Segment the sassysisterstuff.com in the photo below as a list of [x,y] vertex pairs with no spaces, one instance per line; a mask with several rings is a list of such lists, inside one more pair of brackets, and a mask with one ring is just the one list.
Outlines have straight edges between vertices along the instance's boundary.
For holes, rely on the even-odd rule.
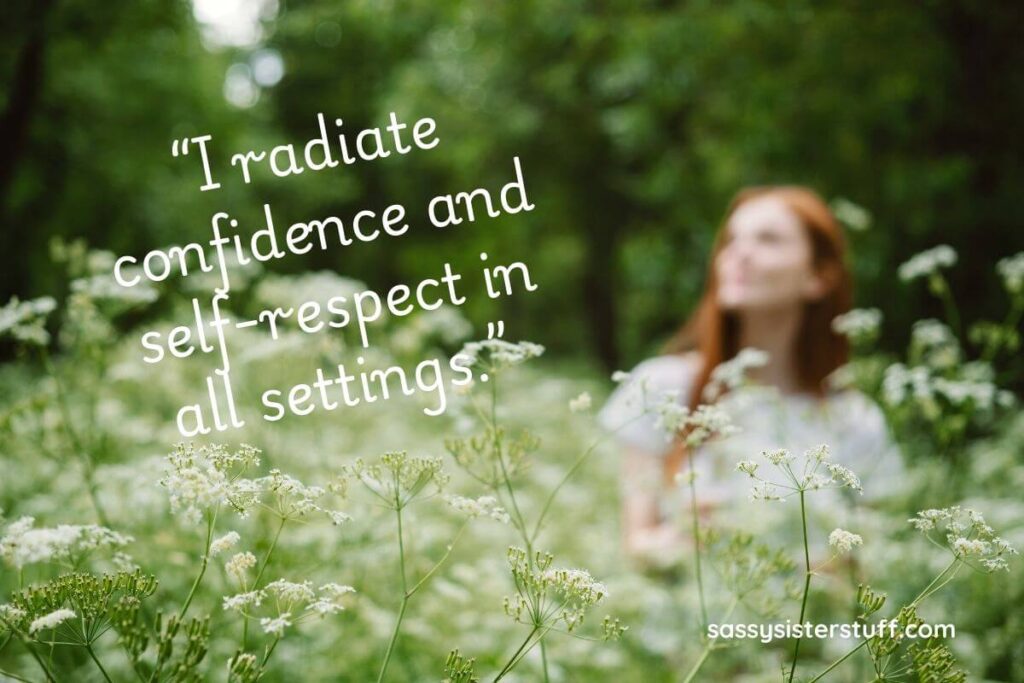
[[768,623],[739,623],[709,624],[707,628],[707,637],[713,640],[758,640],[765,644],[778,640],[802,638],[829,639],[901,638],[916,639],[941,638],[952,638],[956,636],[955,624],[931,624],[926,622],[902,624],[896,620],[883,619],[876,623],[834,623],[828,624],[809,622],[793,623],[792,621]]

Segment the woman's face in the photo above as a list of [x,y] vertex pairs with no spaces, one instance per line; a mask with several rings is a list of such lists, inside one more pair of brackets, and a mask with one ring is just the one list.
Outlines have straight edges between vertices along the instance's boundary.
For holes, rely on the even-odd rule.
[[823,283],[814,271],[812,245],[800,218],[779,198],[768,196],[746,201],[732,213],[725,228],[724,242],[714,262],[718,301],[722,309],[740,311],[789,309],[822,295]]

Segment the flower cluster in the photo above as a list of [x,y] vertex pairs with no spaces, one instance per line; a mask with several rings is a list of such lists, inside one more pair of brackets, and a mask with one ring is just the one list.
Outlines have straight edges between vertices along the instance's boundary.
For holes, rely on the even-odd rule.
[[383,454],[377,463],[368,464],[361,459],[356,460],[353,464],[342,468],[342,473],[331,483],[331,489],[345,496],[350,481],[357,481],[391,508],[403,507],[422,492],[431,483],[439,494],[450,478],[443,470],[441,458],[425,458],[409,457],[405,451],[396,451]]
[[242,479],[241,475],[247,468],[259,466],[260,449],[244,444],[233,452],[220,445],[201,446],[198,450],[191,444],[176,444],[173,451],[166,457],[170,466],[160,484],[169,491],[172,511],[183,515],[186,520],[193,523],[200,520],[204,512],[223,504],[228,504],[243,516],[258,502],[260,489],[252,480]]
[[597,581],[586,570],[552,567],[553,558],[551,554],[537,552],[532,556],[523,548],[509,547],[508,560],[517,591],[517,596],[504,598],[505,612],[517,622],[539,627],[551,626],[561,621],[570,632],[580,625],[588,609],[608,596],[608,591],[605,585]]
[[704,389],[702,398],[707,401],[714,401],[727,391],[736,389],[744,384],[751,369],[765,366],[769,360],[768,352],[753,348],[744,348],[737,353],[735,357],[718,365],[713,369],[708,382]]
[[454,495],[446,496],[446,501],[455,510],[471,518],[487,516],[504,524],[509,524],[510,517],[504,508],[498,505],[497,499],[492,496],[482,496],[475,499]]
[[990,572],[998,570],[1008,570],[1007,556],[1019,554],[1008,542],[996,535],[994,529],[986,523],[983,517],[977,510],[953,506],[948,508],[923,510],[908,521],[916,528],[930,537],[930,532],[934,530],[945,534],[946,543],[955,556],[965,561],[977,560],[985,570]]
[[776,449],[763,451],[761,455],[770,465],[783,474],[784,482],[766,479],[759,474],[760,463],[752,460],[745,460],[738,463],[736,469],[756,481],[751,493],[751,498],[755,500],[770,500],[783,501],[788,493],[780,494],[779,489],[793,493],[830,488],[848,488],[862,494],[861,482],[855,473],[845,466],[829,461],[830,453],[828,445],[822,444],[805,451],[802,466],[799,473],[793,468],[795,457],[786,449]]
[[286,628],[313,617],[323,617],[339,613],[345,609],[343,597],[356,591],[350,586],[331,583],[324,584],[315,590],[311,581],[295,582],[279,579],[267,584],[264,588],[241,593],[223,598],[222,606],[224,610],[238,612],[247,618],[256,619],[252,612],[265,602],[272,603],[276,608],[276,613],[271,616],[259,617],[259,624],[264,632],[277,637],[282,637]]
[[739,430],[732,422],[728,413],[719,406],[711,404],[701,404],[693,411],[679,403],[678,392],[665,392],[660,403],[653,408],[656,416],[655,427],[664,433],[667,441],[682,436],[689,447],[696,448],[714,437],[725,438],[735,433]]
[[20,343],[37,346],[46,346],[49,342],[50,336],[45,327],[45,322],[48,315],[56,309],[56,301],[51,297],[43,297],[26,301],[21,301],[16,296],[0,309],[0,338],[9,337]]
[[522,341],[515,343],[496,338],[476,341],[466,343],[458,354],[468,358],[468,364],[482,365],[492,371],[502,369],[521,364],[531,359],[541,356],[545,350],[543,346],[532,342]]
[[830,533],[828,540],[828,544],[835,554],[844,554],[849,552],[855,547],[863,545],[863,539],[860,535],[838,528],[837,528]]
[[77,618],[76,612],[67,608],[61,608],[39,617],[33,620],[29,626],[29,633],[34,634],[39,631],[55,628],[67,620]]
[[34,528],[35,518],[25,516],[15,521],[9,525],[0,541],[0,556],[7,563],[17,569],[33,563],[68,561],[78,556],[97,549],[123,547],[134,540],[130,537],[119,533],[105,527],[94,525],[60,525],[50,528]]
[[1006,289],[1010,294],[1015,296],[1024,293],[1024,252],[1020,252],[1012,256],[1003,259],[998,262],[996,268],[997,272],[1001,278]]
[[846,313],[836,317],[832,322],[832,329],[838,334],[844,335],[854,343],[870,343],[878,337],[882,320],[882,312],[876,308],[868,308],[864,309],[853,309]]
[[589,410],[592,405],[592,396],[587,392],[583,392],[576,397],[569,401],[569,406],[570,412],[575,413],[583,412]]
[[915,255],[899,267],[898,272],[900,279],[906,282],[925,277],[938,273],[941,268],[947,268],[953,266],[957,261],[957,255],[954,249],[947,245],[940,245]]
[[246,478],[242,476],[248,469],[259,466],[261,450],[243,443],[235,452],[217,443],[196,449],[192,444],[177,444],[167,459],[170,466],[160,484],[169,490],[172,511],[180,514],[191,523],[199,522],[205,512],[226,503],[243,517],[266,496],[271,497],[274,503],[273,509],[283,520],[306,516],[312,512],[319,512],[328,516],[334,524],[340,524],[351,519],[346,513],[323,507],[320,501],[328,493],[324,487],[306,485],[297,479],[273,468],[266,477]]
[[871,212],[865,208],[843,197],[839,197],[830,202],[830,208],[837,219],[853,231],[862,232],[866,230],[871,226],[872,220]]

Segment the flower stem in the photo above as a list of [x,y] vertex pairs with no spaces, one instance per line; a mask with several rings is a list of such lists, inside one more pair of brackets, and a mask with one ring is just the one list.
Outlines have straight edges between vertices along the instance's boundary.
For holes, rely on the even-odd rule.
[[[933,589],[946,574],[951,569],[959,563],[959,558],[954,558],[954,560],[941,571],[921,592],[910,604],[912,607],[916,606],[924,599],[935,592]],[[851,656],[869,643],[871,639],[867,638],[840,658],[835,661],[819,674],[807,682],[809,683],[815,683],[826,675]],[[945,585],[945,582],[940,585]]]
[[92,659],[100,671],[107,683],[112,683],[110,678],[105,669],[96,655],[90,644],[86,644],[85,648],[89,655]]
[[[708,641],[702,651],[698,659],[683,680],[683,683],[691,683],[709,656],[717,640],[717,637]],[[727,622],[739,601],[739,597],[734,598],[720,621]]]
[[195,579],[178,615],[179,621],[183,620],[199,586],[205,574],[209,560],[209,552],[217,513],[215,509],[213,512],[207,511],[207,527],[206,538],[200,570]]
[[[288,519],[281,515],[280,522],[259,570],[258,571],[251,589],[253,591],[258,590],[258,585],[265,570],[275,549],[282,531],[287,520]],[[246,649],[247,645],[248,627],[248,619],[243,619],[243,629],[242,650]]]
[[699,517],[694,474],[691,461],[689,467],[688,476],[691,499],[692,531],[695,554],[695,570],[701,613],[701,623],[702,631],[706,633],[708,622],[705,594],[702,575]]
[[402,516],[402,503],[399,497],[399,483],[395,473],[395,508],[398,529],[399,565],[402,588],[402,598],[394,629],[385,653],[377,679],[378,683],[383,680],[399,636],[402,623],[409,599],[409,592],[407,583],[405,561]]
[[103,526],[110,526],[107,515],[99,500],[98,489],[95,478],[95,464],[90,450],[86,448],[73,425],[62,381],[48,353],[44,349],[42,356],[44,368],[54,381],[57,397],[57,402],[64,428],[72,447],[82,466],[90,501],[96,513],[99,523]]
[[534,626],[525,639],[506,664],[494,679],[492,683],[496,683],[509,673],[513,667],[517,664],[521,655],[527,647],[533,637],[539,629],[539,626]]
[[[809,556],[809,547],[807,527],[805,497],[805,491],[800,489],[800,504],[802,523],[803,539],[805,559],[805,582],[799,619],[799,623],[803,623],[805,615],[809,592],[810,583],[812,575]],[[796,668],[801,641],[801,637],[797,637],[795,645],[792,663],[786,683],[792,683]]]

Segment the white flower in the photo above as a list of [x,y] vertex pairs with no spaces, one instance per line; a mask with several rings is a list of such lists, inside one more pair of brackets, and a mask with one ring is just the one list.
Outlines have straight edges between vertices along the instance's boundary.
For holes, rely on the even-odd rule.
[[782,501],[785,499],[782,496],[778,495],[776,486],[766,481],[758,481],[751,490],[751,500],[778,501]]
[[240,540],[239,533],[232,531],[212,541],[209,552],[210,556],[214,556],[224,551],[232,548],[236,546]]
[[951,546],[954,551],[958,555],[982,555],[987,554],[989,547],[985,542],[978,540],[973,540],[962,537],[958,537],[953,539]]
[[738,463],[736,469],[754,478],[760,463],[750,460],[745,460]]
[[1002,279],[1005,287],[1010,294],[1019,294],[1024,292],[1024,252],[1020,252],[1012,256],[1005,258],[999,261],[996,267],[998,273]]
[[917,516],[909,520],[914,527],[926,534],[934,529],[940,528],[946,532],[946,540],[949,547],[957,558],[973,557],[977,559],[987,571],[1008,570],[1007,556],[1019,554],[1008,542],[995,535],[993,528],[986,523],[982,515],[975,510],[958,506],[953,506],[948,508],[938,509],[930,509],[918,512]]
[[848,487],[862,493],[863,491],[859,478],[849,469],[841,465],[833,463],[827,463],[827,467],[830,475],[833,481],[841,486]]
[[806,460],[820,463],[829,459],[830,455],[830,447],[826,444],[820,444],[808,450],[804,453]]
[[794,459],[794,458],[787,449],[774,449],[772,450],[767,450],[762,452],[762,456],[769,461],[772,465],[781,466],[791,463]]
[[957,263],[957,255],[954,249],[947,245],[940,245],[913,256],[900,266],[898,272],[900,279],[906,282],[922,277],[926,277],[938,272],[940,268],[949,267]]
[[863,545],[863,540],[860,535],[838,528],[837,528],[830,533],[828,540],[829,545],[836,554],[844,554],[850,552],[853,547]]
[[256,557],[250,552],[236,553],[225,565],[225,569],[228,574],[241,582],[244,582],[246,571],[252,568],[256,565]]
[[769,360],[768,352],[753,348],[743,348],[733,358],[720,364],[714,368],[710,376],[709,381],[703,392],[703,399],[713,400],[728,390],[733,390],[743,385],[750,369],[766,366]]
[[292,625],[290,613],[284,613],[275,618],[264,617],[260,619],[260,625],[265,633],[271,634],[279,637],[283,636],[284,629]]
[[183,514],[186,519],[195,524],[200,520],[204,511],[221,504],[229,504],[242,515],[258,501],[259,489],[251,480],[237,478],[236,473],[248,467],[258,465],[260,450],[242,443],[238,450],[232,452],[220,445],[205,446],[197,450],[190,444],[177,444],[172,453],[167,456],[167,461],[170,466],[160,484],[169,490],[172,512]]
[[245,608],[250,606],[257,607],[261,605],[266,596],[264,590],[257,590],[237,594],[232,596],[224,596],[222,605],[224,610],[232,610],[242,612]]
[[541,345],[525,341],[514,343],[499,339],[487,339],[466,343],[458,354],[468,357],[468,364],[480,364],[482,356],[486,356],[486,362],[494,370],[517,365],[543,354],[545,350]]
[[64,622],[77,617],[77,615],[73,610],[64,608],[56,610],[36,619],[32,621],[29,627],[29,633],[33,634],[41,630],[54,628]]
[[591,395],[587,392],[583,392],[569,402],[569,406],[570,412],[575,413],[586,411],[591,407],[592,403]]
[[487,516],[504,524],[509,523],[510,518],[505,509],[498,505],[497,499],[492,496],[483,496],[475,499],[454,495],[447,495],[446,500],[452,508],[472,518],[483,516]]
[[46,318],[56,307],[56,301],[51,297],[45,297],[21,302],[17,297],[13,297],[7,304],[0,309],[0,338],[10,337],[17,341],[36,346],[44,346],[49,343],[50,336],[45,327]]
[[315,597],[311,582],[307,581],[300,583],[291,582],[284,579],[279,579],[266,586],[264,590],[268,593],[276,595],[280,601],[288,604],[299,603],[304,603],[312,601]]
[[26,611],[11,604],[0,604],[0,620],[1,620],[11,623],[19,622],[27,616],[27,612]]
[[858,232],[862,232],[868,229],[872,222],[872,217],[870,212],[863,207],[843,197],[837,197],[831,202],[830,207],[836,218],[850,229]]
[[614,372],[611,376],[611,380],[616,383],[622,383],[628,381],[631,377],[630,373],[623,371],[619,370]]
[[320,596],[308,605],[308,610],[321,616],[337,613],[346,609],[340,601],[347,593],[354,593],[355,589],[350,586],[333,583],[329,583],[320,587]]
[[836,317],[832,322],[832,329],[838,334],[844,335],[855,342],[870,341],[877,337],[882,319],[882,312],[875,308],[867,309],[853,309],[846,313]]
[[133,539],[105,527],[94,525],[61,525],[51,528],[34,528],[35,519],[31,517],[22,517],[9,525],[4,536],[0,540],[0,556],[9,564],[19,569],[29,564],[65,560],[76,554],[101,548],[118,548],[130,543]]

